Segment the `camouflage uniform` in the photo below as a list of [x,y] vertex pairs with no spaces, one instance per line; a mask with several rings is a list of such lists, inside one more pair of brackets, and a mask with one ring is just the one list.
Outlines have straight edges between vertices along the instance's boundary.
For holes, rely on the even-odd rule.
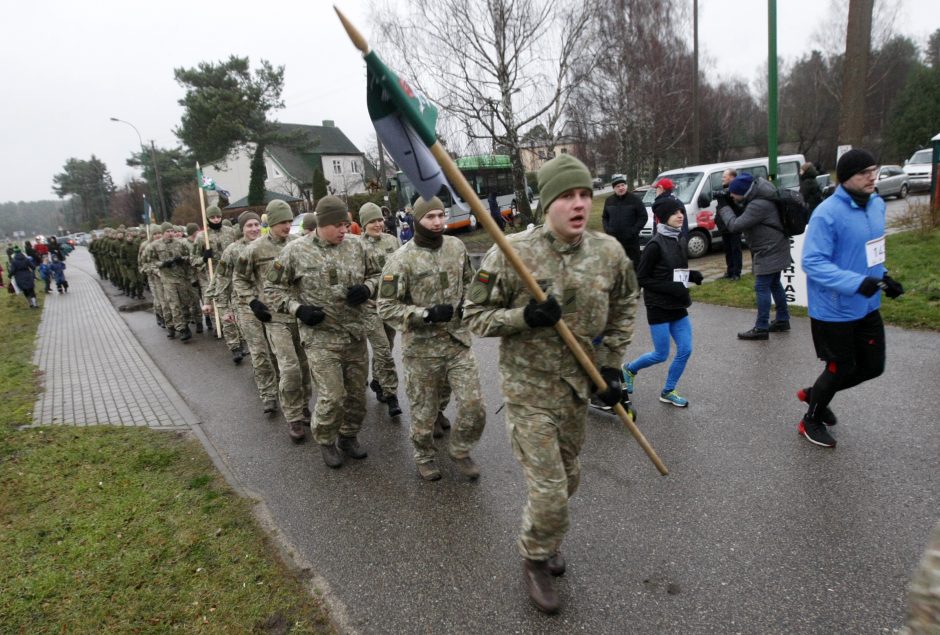
[[[490,248],[468,292],[465,318],[477,336],[500,336],[500,371],[506,406],[506,422],[513,449],[526,474],[528,494],[518,546],[524,558],[544,562],[556,553],[568,527],[568,500],[578,487],[580,472],[578,456],[583,443],[586,411],[592,386],[586,374],[553,327],[530,328],[523,319],[524,308],[532,297],[497,247]],[[509,237],[525,265],[545,291],[554,295],[562,306],[562,317],[584,349],[592,353],[597,366],[618,368],[632,336],[638,286],[633,268],[616,239],[588,230],[575,245],[562,242],[543,225],[529,231]]]
[[[381,387],[385,395],[396,395],[398,387],[398,379],[392,352],[395,330],[384,322],[377,314],[375,301],[370,299],[367,304],[369,310],[369,323],[368,340],[372,350],[372,375]],[[362,237],[362,243],[379,267],[384,267],[387,258],[400,247],[400,242],[396,237],[383,233],[378,237],[374,237],[366,233]]]
[[186,306],[190,300],[190,282],[189,253],[185,244],[172,237],[167,237],[166,232],[163,239],[154,243],[154,258],[159,269],[164,293],[164,320],[167,327],[182,332],[188,328],[188,316],[190,309]]
[[272,316],[271,320],[263,325],[271,349],[276,357],[279,380],[278,387],[281,409],[288,423],[306,419],[303,412],[312,396],[312,390],[307,357],[301,345],[297,319],[291,315],[275,311],[270,300],[264,293],[263,286],[265,278],[276,257],[295,236],[288,236],[286,240],[279,240],[270,232],[248,245],[240,253],[236,263],[232,282],[236,294],[241,298],[256,299],[265,304]]
[[909,587],[908,608],[908,617],[904,628],[899,631],[903,635],[924,635],[940,633],[940,522],[934,528],[929,543],[918,568],[915,572]]
[[[255,297],[254,292],[243,297],[236,293],[233,284],[233,277],[240,253],[252,243],[243,237],[229,245],[223,253],[208,294],[209,299],[214,300],[222,316],[233,315],[238,323],[238,329],[244,338],[250,352],[255,381],[259,391],[259,396],[262,402],[277,400],[277,372],[274,359],[268,346],[263,325],[254,315],[247,304]],[[233,342],[227,340],[230,350],[234,350]]]
[[138,258],[138,267],[141,275],[146,278],[149,287],[153,298],[153,309],[159,323],[165,323],[163,306],[164,304],[162,281],[160,277],[158,264],[155,260],[155,246],[158,241],[153,235],[153,227],[151,240],[142,242]]
[[[444,236],[441,248],[433,249],[418,246],[412,239],[391,256],[383,269],[378,304],[379,316],[402,332],[402,346],[407,395],[411,405],[411,437],[417,464],[433,461],[436,450],[433,439],[433,430],[440,403],[443,382],[449,383],[457,399],[456,419],[450,439],[449,454],[455,458],[466,457],[482,435],[485,423],[485,411],[481,393],[478,364],[471,349],[472,337],[460,314],[465,288],[473,278],[473,269],[463,242],[451,236]],[[451,321],[440,323],[426,323],[423,314],[425,309],[438,304],[450,304],[456,310]]]
[[365,284],[374,295],[379,273],[377,263],[369,258],[359,238],[349,234],[337,245],[324,241],[315,232],[303,239],[293,241],[283,249],[268,272],[263,291],[272,301],[272,308],[293,316],[302,304],[322,307],[326,318],[314,327],[299,323],[301,341],[306,352],[317,397],[314,414],[313,437],[320,445],[331,445],[338,437],[356,437],[361,427],[365,412],[365,394],[368,369],[368,355],[366,343],[369,310],[365,304],[350,306],[346,300],[348,288],[357,284]]
[[[236,240],[235,231],[231,227],[221,226],[217,230],[210,226],[207,231],[200,230],[195,236],[193,244],[193,253],[192,262],[199,287],[201,305],[212,304],[207,295],[210,283],[209,277],[208,262],[202,256],[205,245],[205,236],[208,232],[209,240],[209,245],[213,253],[212,263],[214,276],[220,259],[226,248]],[[234,339],[240,341],[235,324],[230,322],[221,322],[223,335],[227,344]],[[206,320],[207,324],[213,324],[214,317],[207,316]]]

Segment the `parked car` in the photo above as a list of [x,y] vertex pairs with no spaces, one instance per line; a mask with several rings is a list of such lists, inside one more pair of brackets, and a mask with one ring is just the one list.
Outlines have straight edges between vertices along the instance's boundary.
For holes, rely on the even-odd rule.
[[602,189],[604,185],[603,181],[600,177],[596,177],[592,179],[592,181],[593,189],[597,190],[598,189]]
[[303,220],[307,213],[300,213],[295,217],[291,223],[289,234],[292,235],[303,235],[303,230],[302,226]]
[[910,159],[906,160],[903,170],[908,176],[908,183],[911,190],[929,190],[931,182],[932,156],[932,149],[926,148],[915,152]]
[[[722,239],[715,221],[716,204],[711,193],[721,188],[721,175],[726,168],[734,168],[739,174],[749,173],[756,177],[768,178],[768,157],[752,159],[694,166],[668,170],[658,175],[654,182],[666,177],[673,181],[675,188],[674,195],[682,201],[687,210],[689,229],[687,252],[689,258],[696,258],[706,255],[714,245],[720,244]],[[777,188],[798,189],[799,168],[805,160],[802,154],[778,156]],[[652,204],[656,195],[656,189],[649,189],[642,198],[648,208],[649,218],[645,227],[640,233],[640,242],[642,247],[652,238],[653,232]]]
[[879,170],[876,185],[876,191],[883,199],[892,196],[902,199],[906,197],[910,189],[909,182],[909,177],[901,167],[896,165],[882,165]]

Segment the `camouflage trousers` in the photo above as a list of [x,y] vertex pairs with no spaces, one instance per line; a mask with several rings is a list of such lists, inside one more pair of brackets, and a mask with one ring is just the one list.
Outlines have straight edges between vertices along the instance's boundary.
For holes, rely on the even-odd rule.
[[372,376],[382,387],[385,395],[396,395],[398,388],[398,380],[392,350],[395,334],[395,330],[384,323],[375,313],[369,317],[368,341],[372,351]]
[[909,587],[908,604],[908,617],[904,627],[899,631],[903,635],[913,635],[940,632],[940,522],[933,529],[929,543],[917,569],[914,574]]
[[485,410],[481,392],[478,363],[471,349],[460,346],[455,348],[454,354],[444,357],[404,357],[405,387],[411,410],[411,438],[414,448],[414,458],[417,463],[424,463],[433,460],[436,452],[433,436],[434,425],[445,391],[445,386],[449,385],[456,399],[456,416],[450,436],[449,455],[459,458],[467,456],[474,445],[480,440],[485,424]]
[[[229,322],[225,321],[223,312],[220,308],[219,313],[219,321],[221,325],[222,332],[222,336],[228,349],[232,351],[242,346],[242,338],[238,324],[235,322]],[[215,317],[214,312],[210,312],[210,319],[213,324],[213,328],[215,328]]]
[[527,486],[527,497],[518,544],[519,551],[524,558],[540,561],[546,560],[557,551],[569,526],[568,501],[577,489],[580,478],[580,466],[578,457],[584,441],[587,401],[581,401],[572,391],[570,400],[551,408],[506,402],[506,423],[514,455],[523,467]]
[[239,304],[236,310],[236,317],[249,350],[256,383],[261,401],[273,400],[277,399],[277,370],[274,357],[270,352],[265,333],[264,325],[257,319],[247,305]]
[[361,428],[366,409],[366,381],[368,374],[368,350],[365,338],[344,343],[318,341],[305,332],[302,338],[317,396],[312,427],[313,438],[320,444],[331,444],[338,435],[349,437],[357,436]]
[[190,322],[201,323],[203,319],[201,298],[198,286],[194,286],[194,281],[188,282],[189,298],[187,318]]
[[186,281],[179,281],[165,277],[162,282],[163,292],[163,301],[164,321],[167,326],[179,331],[185,330],[190,320],[191,306],[190,284]]
[[152,296],[154,312],[156,316],[162,320],[164,319],[163,305],[164,305],[162,280],[155,274],[148,274],[148,281]]
[[280,406],[285,418],[289,422],[304,420],[303,409],[307,406],[312,395],[310,373],[306,355],[301,344],[296,321],[289,322],[271,321],[264,325],[270,347],[277,361],[279,380],[278,386]]

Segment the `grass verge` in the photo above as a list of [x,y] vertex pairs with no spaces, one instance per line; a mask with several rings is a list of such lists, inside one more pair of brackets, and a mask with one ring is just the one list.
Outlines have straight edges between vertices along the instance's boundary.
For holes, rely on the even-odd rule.
[[236,495],[224,482],[201,447],[188,434],[113,427],[49,427],[20,430],[16,427],[29,422],[37,390],[31,358],[40,312],[26,309],[21,297],[0,301],[0,329],[5,335],[5,354],[0,361],[0,392],[5,406],[0,414],[0,520],[0,632],[226,632],[295,633],[333,632],[323,605],[307,593],[303,582],[284,564],[251,514],[250,502]]
[[[940,228],[927,232],[904,232],[887,236],[887,258],[886,265],[892,276],[904,285],[906,293],[895,301],[883,297],[881,309],[885,323],[900,327],[940,331],[940,272],[936,265],[940,260]],[[717,280],[690,289],[693,301],[742,308],[754,308],[753,275],[745,275],[738,281]],[[791,307],[791,314],[804,317],[807,311],[801,307]]]

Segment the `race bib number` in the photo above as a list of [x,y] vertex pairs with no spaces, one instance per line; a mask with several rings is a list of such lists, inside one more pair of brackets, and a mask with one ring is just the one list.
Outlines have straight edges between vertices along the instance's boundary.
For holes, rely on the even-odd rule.
[[683,283],[684,287],[689,287],[689,269],[674,269],[673,274],[673,281]]
[[866,248],[867,266],[872,267],[885,262],[886,248],[885,236],[866,242]]

